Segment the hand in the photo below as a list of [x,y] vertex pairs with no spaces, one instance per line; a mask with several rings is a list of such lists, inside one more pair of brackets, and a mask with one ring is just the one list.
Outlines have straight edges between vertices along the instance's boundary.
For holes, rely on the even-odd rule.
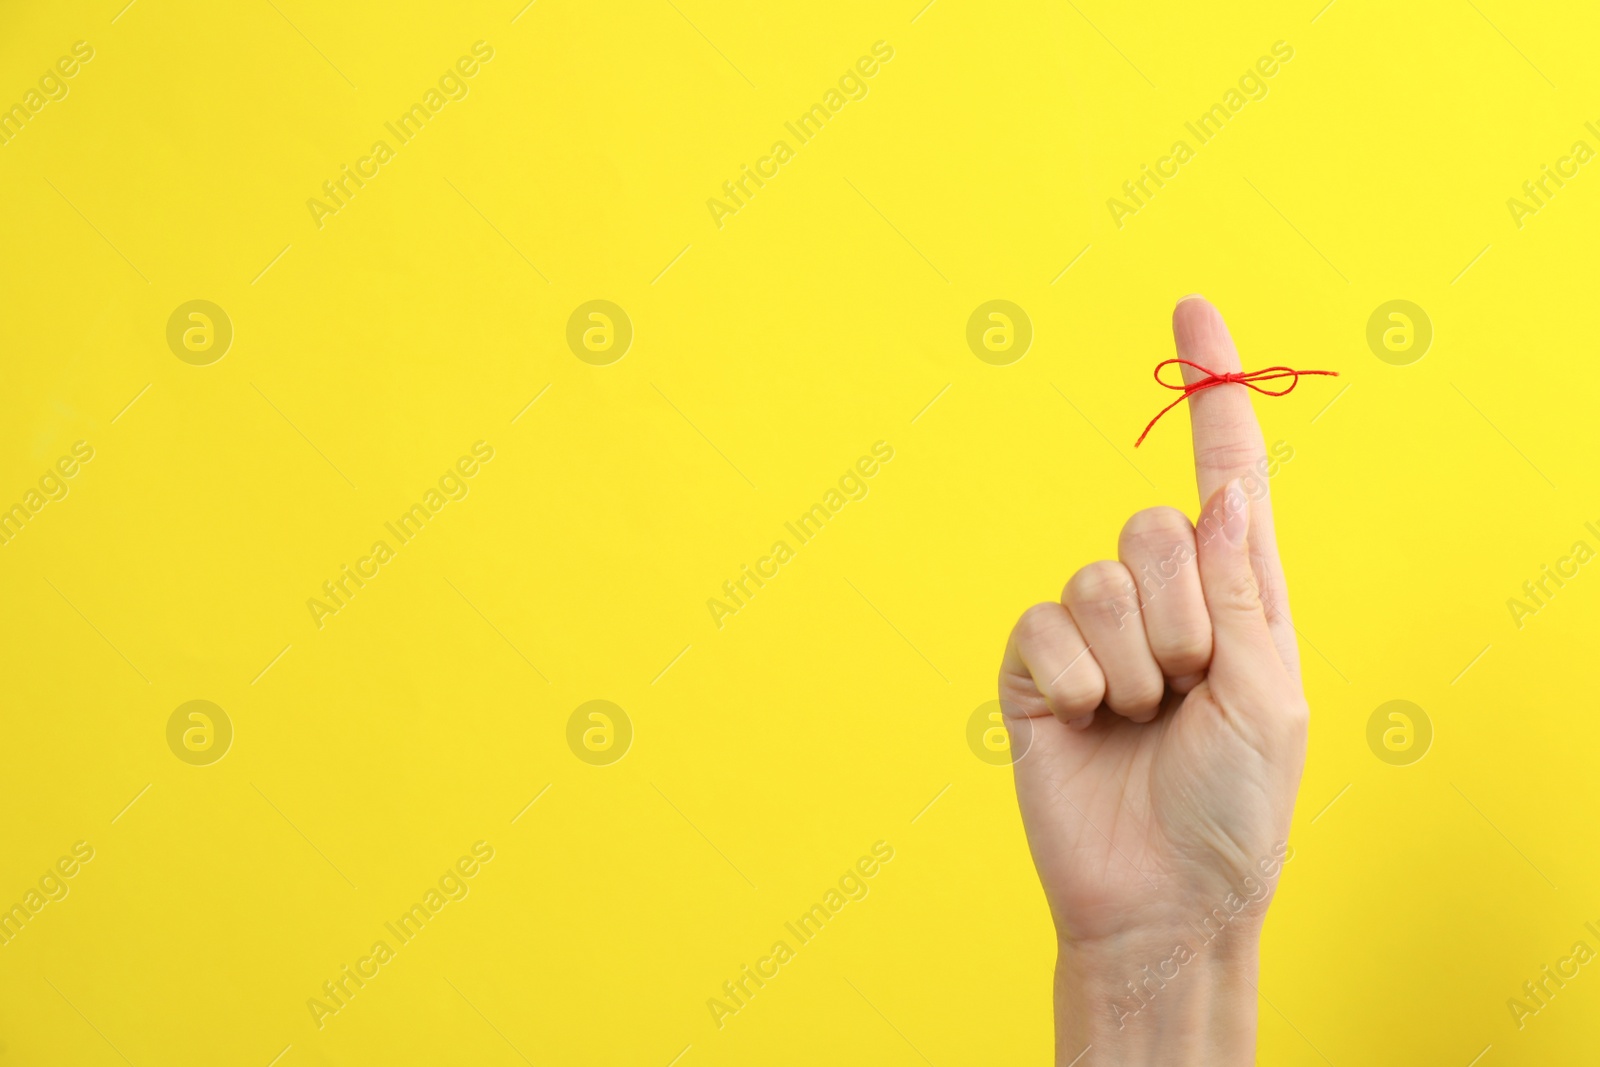
[[[1013,745],[1017,793],[1028,840],[1058,931],[1057,1001],[1058,1063],[1068,1064],[1091,1043],[1096,1051],[1084,1063],[1253,1063],[1259,928],[1287,850],[1286,838],[1304,759],[1308,716],[1271,516],[1263,440],[1244,386],[1222,384],[1190,398],[1196,474],[1203,507],[1197,524],[1170,507],[1137,512],[1121,530],[1117,561],[1092,562],[1072,575],[1059,602],[1030,607],[1011,634],[1000,673],[999,693]],[[1172,313],[1177,354],[1219,374],[1242,369],[1220,313],[1201,297],[1189,297]],[[1184,366],[1187,381],[1203,376]]]

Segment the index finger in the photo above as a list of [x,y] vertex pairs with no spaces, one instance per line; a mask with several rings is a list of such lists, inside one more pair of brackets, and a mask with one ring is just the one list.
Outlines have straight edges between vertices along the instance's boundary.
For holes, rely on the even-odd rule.
[[[1200,499],[1206,502],[1233,478],[1247,478],[1265,457],[1263,439],[1251,403],[1247,386],[1228,384],[1206,389],[1189,397],[1195,467]],[[1203,296],[1195,295],[1182,298],[1173,311],[1173,332],[1178,357],[1199,365],[1216,375],[1242,372],[1240,357],[1220,313]],[[1208,375],[1186,364],[1181,366],[1185,384],[1192,384]]]
[[[1189,396],[1196,476],[1201,501],[1208,501],[1233,478],[1240,478],[1250,498],[1249,547],[1253,567],[1275,643],[1286,666],[1298,678],[1298,652],[1289,613],[1284,577],[1276,544],[1267,480],[1266,450],[1246,385],[1222,384]],[[1243,371],[1239,355],[1220,312],[1201,295],[1182,298],[1173,311],[1173,329],[1177,355],[1217,375]],[[1181,365],[1186,385],[1207,377],[1205,372]]]

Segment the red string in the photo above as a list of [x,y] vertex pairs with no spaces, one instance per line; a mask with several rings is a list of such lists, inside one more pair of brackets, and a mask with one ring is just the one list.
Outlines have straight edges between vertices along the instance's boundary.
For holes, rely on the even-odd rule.
[[[1286,395],[1294,389],[1301,375],[1338,376],[1337,372],[1322,370],[1297,370],[1284,366],[1274,366],[1250,372],[1219,374],[1191,361],[1179,358],[1163,360],[1154,369],[1155,380],[1166,388],[1181,391],[1182,395],[1164,408],[1151,420],[1136,442],[1135,447],[1139,446],[1162,416],[1195,394],[1221,384],[1241,384],[1264,395],[1276,397]],[[1202,372],[1207,376],[1191,384],[1173,384],[1162,379],[1160,371],[1169,364],[1183,364]],[[1288,377],[1290,383],[1277,390],[1256,383]]]

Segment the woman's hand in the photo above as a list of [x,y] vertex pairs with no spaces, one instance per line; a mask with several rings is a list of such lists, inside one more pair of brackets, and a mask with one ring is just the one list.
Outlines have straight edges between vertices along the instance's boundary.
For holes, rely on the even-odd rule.
[[[1220,384],[1190,397],[1196,473],[1203,506],[1197,523],[1169,507],[1135,513],[1120,533],[1117,560],[1089,563],[1070,578],[1059,603],[1037,604],[1024,613],[1008,641],[999,681],[1000,698],[1012,738],[1019,803],[1034,859],[1054,917],[1060,946],[1056,996],[1058,1063],[1070,1064],[1092,1045],[1081,1066],[1120,1063],[1253,1064],[1258,937],[1264,913],[1288,850],[1286,839],[1304,759],[1308,715],[1268,499],[1268,460],[1245,387]],[[1242,369],[1220,313],[1201,297],[1181,300],[1172,317],[1178,355],[1219,374]]]

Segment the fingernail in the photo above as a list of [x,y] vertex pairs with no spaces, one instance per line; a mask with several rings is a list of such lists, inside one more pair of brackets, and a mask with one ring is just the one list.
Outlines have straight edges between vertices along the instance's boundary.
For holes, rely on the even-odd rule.
[[1242,489],[1241,480],[1233,479],[1227,484],[1223,496],[1223,508],[1224,512],[1223,529],[1224,535],[1229,542],[1236,545],[1244,542],[1249,522],[1249,502]]
[[1088,728],[1093,721],[1093,713],[1075,719],[1068,723],[1070,728],[1081,731]]
[[1181,297],[1178,302],[1180,304],[1187,301],[1199,299],[1204,301],[1205,297],[1201,293],[1193,293]]

